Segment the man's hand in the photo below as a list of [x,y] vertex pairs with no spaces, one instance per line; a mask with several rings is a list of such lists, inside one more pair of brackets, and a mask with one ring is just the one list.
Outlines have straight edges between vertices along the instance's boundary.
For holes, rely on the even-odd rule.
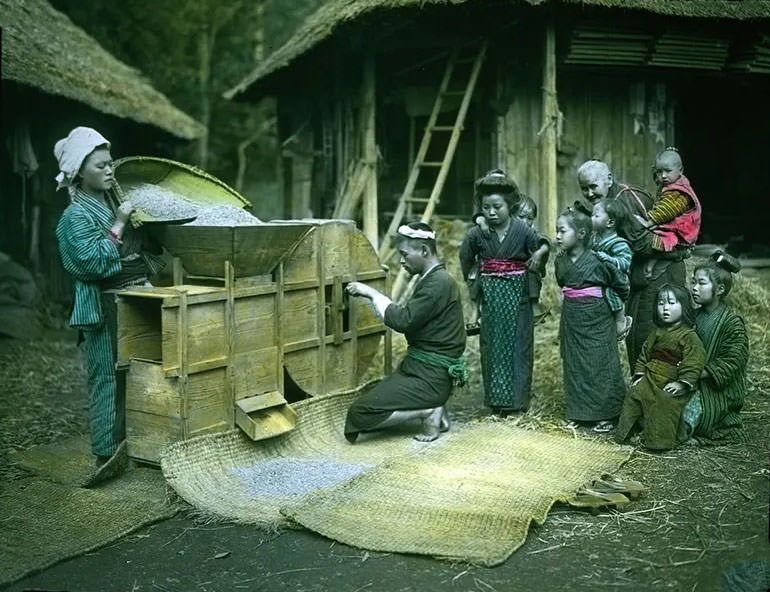
[[651,225],[650,221],[637,214],[633,215],[641,225],[646,228],[649,228]]
[[352,296],[356,296],[365,297],[371,299],[374,295],[378,293],[376,290],[365,284],[360,282],[351,282],[346,286],[346,290],[348,294]]
[[663,387],[663,391],[669,394],[673,397],[679,396],[685,394],[689,388],[685,383],[678,381],[673,381],[668,383]]

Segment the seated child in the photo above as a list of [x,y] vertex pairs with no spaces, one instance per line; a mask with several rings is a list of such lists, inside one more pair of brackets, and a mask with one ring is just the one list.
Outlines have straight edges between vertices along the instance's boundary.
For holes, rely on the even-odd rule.
[[[653,170],[653,174],[658,190],[653,206],[647,213],[647,218],[636,215],[637,220],[650,231],[648,238],[647,253],[656,252],[671,253],[677,249],[688,249],[693,246],[699,234],[701,221],[701,205],[688,179],[683,175],[683,164],[677,149],[670,147],[657,155]],[[645,263],[645,276],[651,278],[656,259],[654,257]]]
[[740,414],[746,393],[745,377],[749,351],[749,346],[745,323],[725,302],[733,283],[732,273],[740,270],[740,263],[730,255],[717,251],[710,261],[694,266],[691,289],[694,302],[700,307],[696,313],[695,328],[705,347],[707,359],[695,393],[683,412],[683,420],[687,433],[700,443],[737,439],[741,422]]
[[[591,217],[593,232],[591,248],[600,260],[615,267],[625,278],[627,283],[633,254],[629,242],[618,236],[616,230],[624,221],[625,208],[620,201],[612,199],[602,199],[594,204]],[[604,287],[604,297],[614,315],[618,340],[623,340],[632,326],[632,318],[625,314],[625,302],[628,298],[628,289],[621,293],[612,288]]]
[[685,439],[680,426],[682,411],[690,398],[706,361],[706,353],[694,327],[694,313],[689,294],[685,288],[665,283],[658,292],[654,318],[656,326],[648,336],[635,363],[631,386],[624,401],[615,436],[617,442],[624,442],[636,426],[640,423],[642,443],[646,448],[662,450],[673,448]]

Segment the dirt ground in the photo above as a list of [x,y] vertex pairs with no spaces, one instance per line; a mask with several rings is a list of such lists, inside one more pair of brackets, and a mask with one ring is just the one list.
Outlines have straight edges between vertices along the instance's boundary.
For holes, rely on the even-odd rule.
[[[502,565],[492,568],[445,562],[427,557],[369,552],[339,544],[307,531],[266,532],[250,526],[198,522],[184,511],[175,518],[141,529],[102,549],[61,563],[7,587],[8,591],[53,590],[111,592],[268,590],[273,591],[385,591],[634,590],[703,591],[752,588],[722,588],[726,577],[734,579],[753,570],[769,569],[770,549],[770,505],[768,453],[770,449],[770,398],[763,382],[754,383],[743,416],[749,437],[746,443],[720,447],[687,447],[654,455],[639,448],[618,474],[645,482],[650,492],[622,509],[591,513],[555,505],[544,525],[533,525],[526,543]],[[25,471],[8,464],[7,451],[47,443],[86,431],[83,364],[71,330],[51,330],[46,341],[22,342],[0,338],[0,380],[4,396],[0,397],[0,479],[25,479]],[[476,385],[455,397],[451,411],[456,421],[470,421],[487,413]],[[537,418],[548,415],[536,389],[531,416],[504,420],[569,434],[563,427]],[[552,328],[539,329],[541,346],[553,340]],[[768,373],[768,361],[763,361],[762,371]]]

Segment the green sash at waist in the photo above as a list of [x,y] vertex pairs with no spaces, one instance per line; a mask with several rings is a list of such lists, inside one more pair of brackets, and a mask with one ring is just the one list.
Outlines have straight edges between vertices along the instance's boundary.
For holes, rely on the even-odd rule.
[[446,369],[453,380],[453,385],[458,386],[464,386],[468,380],[468,376],[465,357],[454,358],[433,352],[428,351],[413,347],[409,347],[407,351],[407,356],[429,365]]

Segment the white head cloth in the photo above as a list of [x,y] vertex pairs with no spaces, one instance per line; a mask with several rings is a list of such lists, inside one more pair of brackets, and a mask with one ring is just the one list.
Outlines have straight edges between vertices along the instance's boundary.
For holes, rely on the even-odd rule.
[[434,231],[428,231],[420,229],[414,229],[406,225],[401,225],[396,232],[400,235],[408,238],[421,239],[428,239],[435,240],[436,236]]
[[94,129],[86,127],[76,127],[66,137],[55,143],[54,153],[59,165],[60,173],[56,176],[57,190],[63,187],[72,187],[77,174],[87,156],[96,148],[103,145],[110,147],[110,142]]

